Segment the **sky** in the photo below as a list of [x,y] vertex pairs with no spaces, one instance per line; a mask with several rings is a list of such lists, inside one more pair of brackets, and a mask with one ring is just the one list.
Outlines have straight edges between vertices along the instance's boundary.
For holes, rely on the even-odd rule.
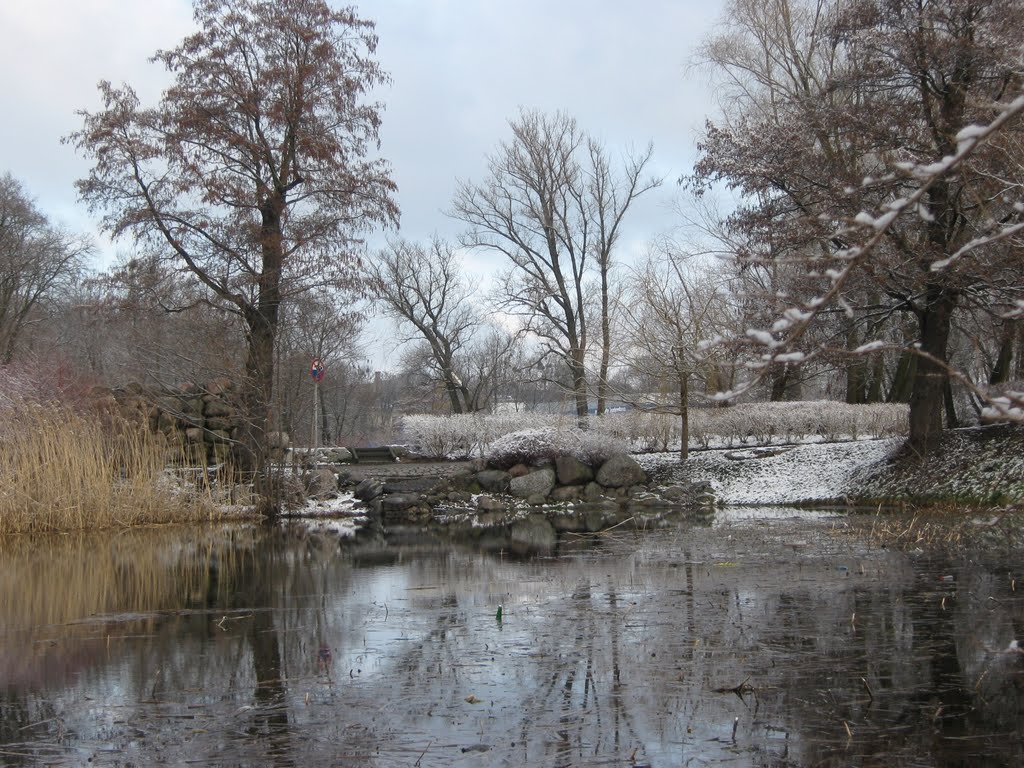
[[[723,10],[724,0],[552,0],[367,0],[355,3],[360,15],[376,21],[379,38],[377,57],[393,81],[377,95],[384,104],[381,154],[392,163],[401,211],[401,236],[423,241],[435,234],[455,240],[462,224],[445,216],[458,180],[485,181],[488,155],[509,136],[508,123],[522,108],[551,113],[565,111],[616,155],[654,143],[651,172],[666,179],[663,187],[639,200],[626,221],[621,246],[626,257],[640,253],[651,239],[678,226],[676,179],[693,166],[700,129],[715,107],[705,72],[689,66],[696,46],[713,28]],[[7,73],[0,97],[0,173],[9,172],[22,182],[46,216],[76,232],[93,233],[99,246],[95,266],[103,268],[130,251],[130,243],[112,244],[96,232],[95,222],[77,201],[73,182],[87,173],[88,163],[60,139],[82,125],[76,111],[100,106],[96,85],[102,79],[133,85],[146,105],[154,103],[168,80],[161,66],[148,61],[156,50],[172,48],[194,28],[189,0],[14,0],[0,4],[0,28],[5,30],[5,44],[0,47],[0,67]],[[478,252],[463,254],[466,271],[484,276],[499,266],[493,256]]]

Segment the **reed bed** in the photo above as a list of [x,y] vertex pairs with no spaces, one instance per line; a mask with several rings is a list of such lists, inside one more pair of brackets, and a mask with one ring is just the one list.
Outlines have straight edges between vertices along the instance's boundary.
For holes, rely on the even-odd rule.
[[0,409],[0,534],[118,528],[146,524],[212,519],[216,514],[216,506],[203,493],[187,492],[167,472],[174,450],[161,435],[153,434],[142,425],[101,412],[78,412],[60,406],[21,402],[17,408]]

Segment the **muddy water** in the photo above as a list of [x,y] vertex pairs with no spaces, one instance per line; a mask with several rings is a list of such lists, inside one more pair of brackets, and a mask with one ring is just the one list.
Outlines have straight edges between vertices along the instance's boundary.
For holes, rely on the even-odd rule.
[[889,552],[852,530],[844,517],[784,510],[732,511],[651,531],[565,537],[553,555],[519,560],[419,537],[402,543],[340,541],[328,532],[166,529],[84,539],[64,537],[5,544],[0,561],[0,765],[447,766],[1009,766],[1023,763],[1024,655],[1004,650],[1015,636],[1024,637],[1024,572],[1005,562]]

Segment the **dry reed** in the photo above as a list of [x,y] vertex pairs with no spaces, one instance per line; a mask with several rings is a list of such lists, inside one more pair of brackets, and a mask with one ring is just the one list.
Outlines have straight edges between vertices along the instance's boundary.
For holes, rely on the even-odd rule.
[[0,534],[97,529],[212,518],[216,507],[202,494],[180,492],[167,473],[171,449],[160,435],[152,433],[143,425],[101,413],[81,413],[51,405],[23,402],[19,408],[0,411]]

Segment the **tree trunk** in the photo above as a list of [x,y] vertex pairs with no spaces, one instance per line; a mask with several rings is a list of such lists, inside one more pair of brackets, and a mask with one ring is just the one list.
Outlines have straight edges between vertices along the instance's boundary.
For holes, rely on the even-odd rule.
[[589,408],[586,375],[582,352],[574,349],[570,357],[569,363],[573,384],[573,390],[577,423],[581,429],[586,429],[588,425]]
[[926,287],[924,306],[918,312],[920,351],[925,354],[918,356],[910,401],[910,431],[908,443],[911,448],[922,455],[943,430],[943,414],[945,390],[948,374],[945,364],[953,311],[956,304],[955,296],[941,285],[932,284]]
[[1017,338],[1019,322],[1015,319],[1010,318],[1003,321],[999,348],[996,360],[989,378],[989,385],[995,385],[1005,383],[1010,380],[1011,376],[1014,349]]
[[880,353],[875,353],[873,362],[871,368],[871,375],[866,394],[866,403],[881,403],[883,400],[882,390],[884,382],[884,356]]
[[246,324],[247,353],[242,394],[245,421],[242,444],[243,470],[252,473],[257,498],[258,513],[268,522],[275,522],[280,511],[280,489],[269,475],[270,464],[269,445],[269,411],[273,393],[274,355],[281,299],[280,285],[283,256],[281,226],[281,217],[285,207],[284,195],[276,194],[268,198],[261,207],[262,222],[261,233],[262,269],[258,279],[258,294],[255,306],[249,308],[245,315]]
[[463,413],[463,408],[460,396],[459,387],[450,379],[446,377],[445,384],[445,388],[448,396],[452,414],[455,415]]
[[[865,400],[865,396],[867,373],[867,363],[863,357],[851,354],[846,363],[846,385],[845,402],[849,404],[862,404]],[[852,325],[847,331],[846,344],[846,349],[849,354],[859,345],[856,333]]]
[[901,353],[893,379],[885,402],[892,403],[910,403],[914,379],[916,375],[918,358],[912,350],[906,349]]
[[608,385],[608,374],[610,359],[611,340],[608,273],[608,263],[604,259],[601,264],[601,356],[598,377],[596,414],[600,416],[606,412],[606,405]]
[[688,406],[688,393],[689,377],[683,372],[680,376],[679,401],[680,411],[680,434],[681,438],[680,461],[686,461],[688,457],[689,429]]

